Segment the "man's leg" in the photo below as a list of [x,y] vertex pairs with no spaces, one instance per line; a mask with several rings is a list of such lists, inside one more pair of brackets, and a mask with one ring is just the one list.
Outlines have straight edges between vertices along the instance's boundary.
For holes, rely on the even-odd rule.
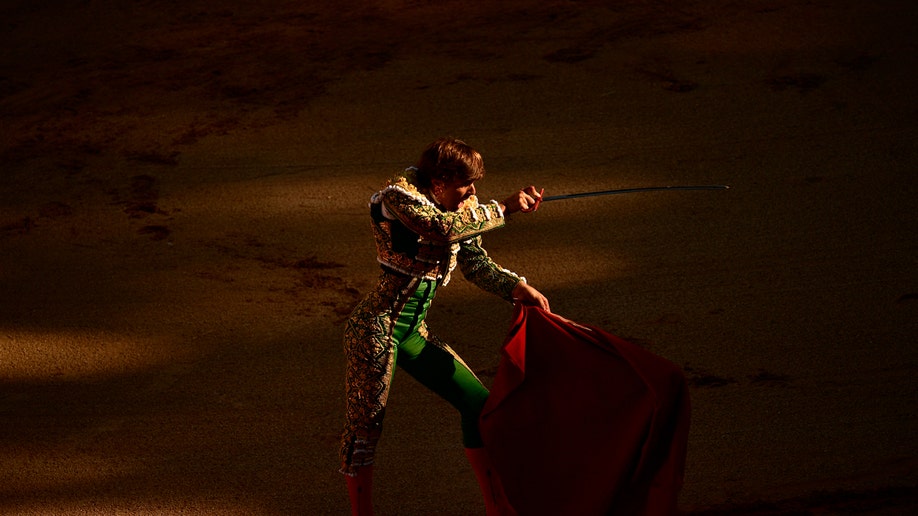
[[399,345],[398,366],[413,376],[421,383],[452,404],[461,414],[463,441],[466,455],[475,473],[485,501],[487,516],[516,514],[505,495],[497,472],[492,467],[478,428],[478,420],[488,395],[488,391],[470,369],[452,349],[439,341],[429,342],[416,334]]
[[372,465],[356,467],[354,475],[347,475],[346,480],[352,511],[352,516],[373,516],[372,493]]
[[394,374],[398,348],[385,346],[385,342],[380,340],[376,334],[367,331],[359,325],[349,324],[345,337],[345,346],[347,358],[346,377],[346,423],[342,441],[342,463],[341,472],[345,474],[353,515],[368,516],[373,515],[372,494],[372,465],[375,459],[375,449],[381,435],[386,403]]

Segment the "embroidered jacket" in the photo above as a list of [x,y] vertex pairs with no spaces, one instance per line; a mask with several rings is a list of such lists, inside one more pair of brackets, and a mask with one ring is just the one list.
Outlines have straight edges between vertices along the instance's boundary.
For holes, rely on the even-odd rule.
[[[348,319],[344,339],[347,360],[347,419],[341,445],[342,473],[355,476],[358,467],[372,464],[380,435],[393,372],[395,347],[393,332],[408,298],[413,295],[422,278],[446,284],[453,269],[458,265],[466,278],[481,288],[512,302],[512,290],[523,278],[497,265],[481,246],[481,234],[504,225],[505,219],[497,203],[482,205],[473,197],[468,199],[455,211],[442,211],[414,186],[407,171],[408,178],[401,176],[390,181],[387,187],[372,196],[370,207],[379,260],[384,270],[376,286],[356,307]],[[445,343],[428,332],[426,323],[421,317],[415,330],[423,339],[445,351],[461,362],[461,358]]]
[[481,234],[504,225],[506,220],[496,200],[489,204],[480,204],[475,196],[466,199],[456,211],[441,210],[423,194],[403,175],[389,181],[388,186],[371,197],[370,206],[379,261],[385,268],[414,277],[435,280],[445,285],[457,263],[467,279],[483,289],[512,301],[511,289],[523,278],[497,265],[481,246]]

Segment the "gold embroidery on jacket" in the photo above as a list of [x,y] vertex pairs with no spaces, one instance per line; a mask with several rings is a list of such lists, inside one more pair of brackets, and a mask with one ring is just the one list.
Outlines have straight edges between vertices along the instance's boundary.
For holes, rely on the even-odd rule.
[[[482,205],[474,198],[466,199],[456,212],[442,211],[403,176],[390,182],[387,187],[373,195],[370,204],[379,262],[390,272],[383,272],[374,290],[358,304],[348,319],[344,337],[344,347],[347,358],[346,391],[347,405],[346,424],[342,439],[342,472],[353,475],[357,466],[373,464],[375,448],[380,436],[393,368],[393,325],[421,279],[435,280],[445,285],[457,264],[465,277],[482,289],[512,302],[511,292],[518,282],[526,280],[494,263],[481,245],[481,234],[504,225],[503,214],[496,203]],[[458,357],[446,344],[427,332],[426,323],[418,331],[427,339]]]

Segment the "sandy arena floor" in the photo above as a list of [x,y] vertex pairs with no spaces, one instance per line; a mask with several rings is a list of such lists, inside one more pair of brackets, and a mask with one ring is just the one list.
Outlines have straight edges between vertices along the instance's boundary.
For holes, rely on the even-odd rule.
[[[0,468],[0,511],[4,514],[348,514],[337,452],[343,405],[342,320],[378,273],[365,203],[385,177],[413,163],[423,146],[439,135],[459,136],[483,152],[490,173],[477,185],[481,198],[500,198],[529,183],[546,188],[546,195],[637,186],[725,183],[730,191],[648,193],[548,203],[484,239],[492,256],[549,295],[555,312],[631,339],[683,366],[692,385],[693,423],[682,507],[692,514],[903,514],[918,510],[918,215],[918,83],[914,29],[918,4],[908,1],[586,1],[421,2],[272,2],[12,0],[0,5]],[[376,474],[376,502],[379,515],[483,514],[483,505],[461,449],[457,415],[404,374],[396,379]],[[457,278],[439,295],[429,323],[489,382],[512,308]]]

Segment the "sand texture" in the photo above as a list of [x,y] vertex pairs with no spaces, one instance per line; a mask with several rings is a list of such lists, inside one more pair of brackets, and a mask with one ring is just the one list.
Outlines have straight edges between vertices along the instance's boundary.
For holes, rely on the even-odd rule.
[[[727,191],[656,192],[551,202],[484,238],[489,254],[545,293],[559,315],[603,327],[681,365],[691,384],[693,416],[682,509],[695,515],[903,514],[918,510],[918,96],[917,3],[903,0],[508,1],[234,2],[11,0],[0,6],[0,514],[349,514],[337,451],[343,412],[342,321],[378,275],[366,203],[386,177],[413,163],[426,143],[441,135],[458,136],[482,151],[489,174],[476,185],[480,197],[501,199],[529,183],[545,189],[546,195],[645,186],[728,183]],[[397,373],[376,471],[376,504],[379,515],[484,514],[477,485],[462,451],[457,414],[407,375]],[[488,383],[492,380],[513,307],[474,288],[457,275],[434,303],[429,323]]]

